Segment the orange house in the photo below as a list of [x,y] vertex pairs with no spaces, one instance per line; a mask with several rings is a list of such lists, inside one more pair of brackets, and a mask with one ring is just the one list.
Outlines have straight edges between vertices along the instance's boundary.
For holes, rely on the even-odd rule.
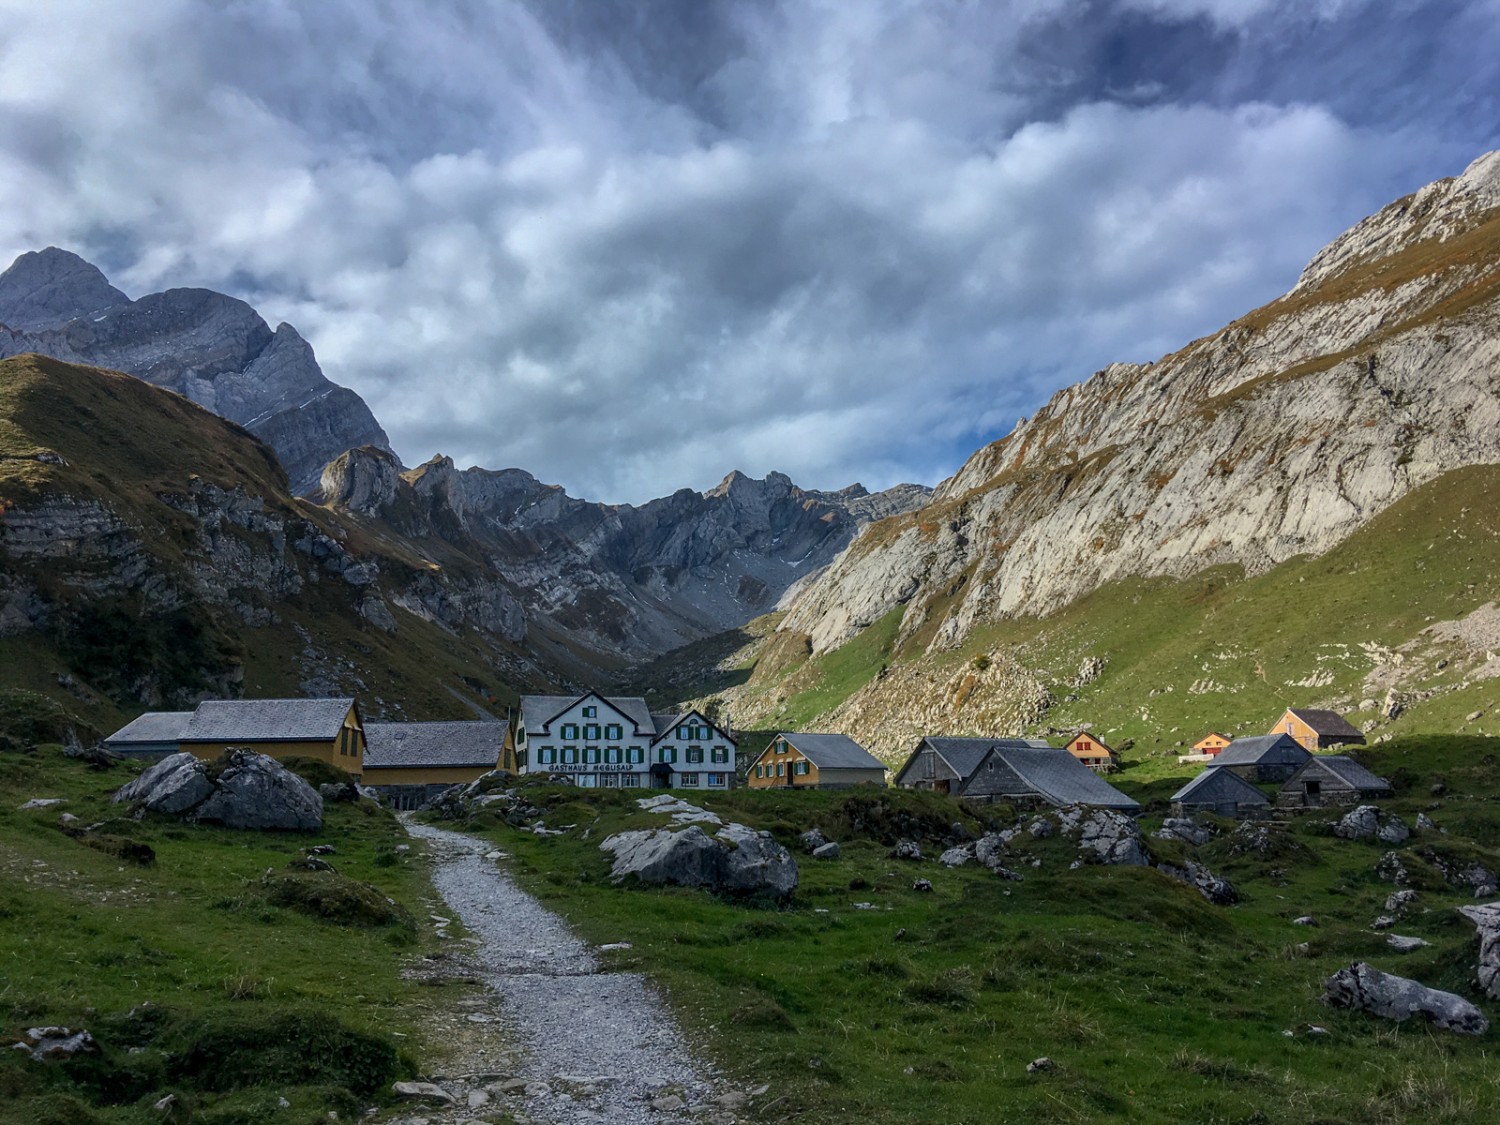
[[1347,744],[1364,744],[1366,740],[1362,733],[1336,712],[1326,710],[1289,708],[1268,733],[1289,735],[1310,752]]
[[1218,732],[1212,732],[1191,746],[1195,754],[1211,757],[1217,757],[1233,740],[1228,736]]
[[1118,768],[1118,757],[1115,751],[1101,740],[1086,732],[1080,732],[1067,744],[1066,749],[1088,767],[1098,773],[1109,773]]
[[885,786],[886,766],[861,746],[843,734],[828,734],[781,732],[750,765],[747,772],[747,785],[753,789],[780,788],[806,788],[829,789],[866,785]]

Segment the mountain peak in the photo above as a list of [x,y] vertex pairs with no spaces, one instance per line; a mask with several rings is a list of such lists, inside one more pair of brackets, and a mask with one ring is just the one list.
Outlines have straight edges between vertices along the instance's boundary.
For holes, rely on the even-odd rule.
[[0,277],[0,322],[16,330],[33,331],[58,327],[80,316],[129,302],[129,297],[111,285],[99,269],[75,253],[55,247],[22,253]]

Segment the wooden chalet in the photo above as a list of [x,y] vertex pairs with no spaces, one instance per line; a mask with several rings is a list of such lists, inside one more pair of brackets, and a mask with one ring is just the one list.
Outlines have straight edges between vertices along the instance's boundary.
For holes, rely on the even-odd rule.
[[1170,797],[1174,816],[1190,816],[1200,813],[1210,813],[1221,816],[1239,818],[1265,812],[1270,808],[1270,799],[1259,789],[1233,771],[1219,766],[1210,766]]
[[366,744],[363,781],[397,809],[417,808],[452,785],[466,784],[497,768],[516,770],[515,748],[508,721],[369,722],[365,725]]
[[899,787],[927,789],[956,795],[962,791],[992,748],[999,746],[1022,748],[1051,749],[1050,744],[1044,741],[1009,738],[932,737],[924,737],[893,778],[892,784]]
[[1100,739],[1087,732],[1080,732],[1072,740],[1067,743],[1065,749],[1086,766],[1098,773],[1113,773],[1118,767],[1118,754]]
[[1192,745],[1193,753],[1209,757],[1216,757],[1234,741],[1228,736],[1219,732],[1212,732]]
[[1291,777],[1312,755],[1288,734],[1273,734],[1236,739],[1216,757],[1213,768],[1230,770],[1248,782],[1281,783]]
[[[1103,780],[1069,751],[1022,740],[983,740],[928,738],[919,745],[897,775],[896,784],[911,788],[930,788],[980,802],[1006,801],[1024,805],[1080,805],[1110,808],[1135,815],[1142,806]],[[975,759],[961,782],[947,781],[946,788],[932,782],[946,780],[926,777],[927,761],[933,761],[933,774],[938,772],[939,761],[954,769],[953,759],[966,766],[971,755]],[[982,747],[952,744],[983,743]]]
[[1350,757],[1339,755],[1326,755],[1312,757],[1283,784],[1277,795],[1277,806],[1285,808],[1319,807],[1327,805],[1352,805],[1367,800],[1392,796],[1393,790],[1388,780],[1377,776]]
[[1290,736],[1310,752],[1350,744],[1363,745],[1366,741],[1364,735],[1336,712],[1326,710],[1289,708],[1268,733],[1274,734],[1281,733]]
[[829,789],[868,785],[884,787],[886,783],[886,766],[847,735],[835,734],[780,732],[751,764],[747,772],[747,783],[750,788],[812,788]]
[[147,713],[104,740],[106,747],[139,757],[156,756],[185,751],[209,761],[231,747],[251,749],[275,758],[305,756],[321,760],[358,776],[362,773],[365,744],[363,723],[353,697],[314,699],[204,700],[184,720],[181,712]]

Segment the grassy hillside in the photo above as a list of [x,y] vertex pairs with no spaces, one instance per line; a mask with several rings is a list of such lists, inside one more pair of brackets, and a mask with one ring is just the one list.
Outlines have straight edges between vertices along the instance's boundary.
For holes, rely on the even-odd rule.
[[[331,1110],[350,1120],[442,1046],[425,1038],[433,1007],[452,1002],[454,988],[423,988],[401,976],[402,967],[438,946],[426,921],[432,893],[420,864],[396,848],[407,839],[392,815],[367,803],[326,805],[324,830],[316,834],[247,832],[178,823],[168,818],[128,819],[107,795],[138,770],[130,765],[99,773],[46,744],[33,752],[0,751],[0,948],[0,1038],[8,1046],[28,1027],[58,1025],[92,1032],[101,1053],[69,1062],[42,1064],[15,1050],[0,1051],[0,1122],[10,1125],[124,1125],[165,1120],[222,1123],[274,1120],[300,1125],[329,1121]],[[333,844],[337,874],[292,873],[286,865],[316,844]],[[63,804],[33,811],[17,808],[31,798],[62,798]],[[151,1105],[175,1093],[177,1108],[166,1118]],[[75,828],[102,824],[84,835]]]
[[[461,581],[478,565],[437,543],[419,548],[287,494],[285,475],[268,448],[246,431],[179,396],[126,375],[23,355],[0,363],[0,546],[7,522],[50,507],[64,520],[81,511],[83,551],[62,540],[54,557],[11,554],[0,569],[0,610],[12,603],[0,635],[0,686],[47,695],[92,730],[108,732],[143,709],[189,705],[202,695],[300,695],[314,689],[358,694],[368,714],[431,718],[469,718],[475,705],[501,715],[528,684],[550,681],[544,663],[519,646],[468,627],[449,629],[396,606],[393,595],[436,572]],[[287,540],[312,531],[377,564],[396,630],[384,631],[359,611],[368,591],[325,571],[314,558],[276,543],[273,532],[246,526],[231,516],[200,518],[188,496],[206,486],[259,503],[257,514],[282,523]],[[301,570],[300,588],[289,589],[266,576],[272,561],[285,558]],[[238,572],[225,573],[210,552],[240,560]],[[20,610],[38,620],[35,628],[17,627]]]
[[[1417,834],[1404,850],[1420,891],[1419,908],[1394,929],[1431,943],[1415,953],[1396,954],[1370,925],[1394,887],[1373,872],[1386,845],[1334,839],[1325,813],[1309,813],[1257,850],[1227,821],[1214,821],[1218,837],[1199,850],[1150,840],[1156,859],[1177,862],[1190,854],[1235,882],[1241,904],[1218,908],[1155,870],[1071,866],[1076,847],[1059,837],[1024,843],[1007,863],[1025,877],[1010,883],[973,864],[950,870],[933,861],[959,820],[969,832],[1014,820],[1009,808],[970,808],[915,792],[702,794],[701,803],[727,817],[770,830],[796,853],[797,833],[814,825],[843,844],[841,859],[823,863],[798,855],[802,881],[791,903],[779,908],[731,902],[692,889],[613,887],[599,842],[614,831],[662,824],[619,791],[530,790],[550,825],[577,825],[564,835],[539,839],[482,813],[469,825],[515,856],[530,886],[593,941],[632,943],[612,956],[619,967],[644,968],[663,983],[682,1019],[733,1079],[770,1088],[757,1104],[760,1120],[810,1122],[1141,1122],[1483,1121],[1500,1092],[1492,1057],[1497,1031],[1471,1039],[1329,1009],[1319,1002],[1323,979],[1356,959],[1464,995],[1500,1020],[1500,1007],[1473,988],[1478,940],[1454,907],[1473,900],[1467,888],[1448,886],[1417,853],[1471,857],[1500,868],[1499,739],[1402,739],[1368,753],[1371,766],[1401,782],[1401,795],[1385,805],[1411,822],[1426,810],[1449,834]],[[896,837],[920,838],[927,858],[914,864],[887,857]],[[1122,786],[1149,803],[1171,790],[1127,780]],[[1045,1055],[1054,1070],[1028,1074],[1027,1063]],[[1148,830],[1160,824],[1160,804],[1143,821]],[[1309,913],[1319,921],[1312,929],[1291,921]],[[930,894],[913,889],[918,877],[932,881]],[[1441,779],[1446,795],[1434,800],[1429,787]]]
[[[933,684],[974,671],[1014,669],[1017,679],[977,676],[1003,694],[1025,680],[1045,687],[1051,705],[1018,727],[1041,734],[1088,724],[1110,742],[1135,741],[1126,758],[1153,774],[1179,771],[1174,758],[1205,732],[1262,733],[1287,706],[1328,706],[1348,713],[1353,723],[1376,722],[1370,737],[1428,732],[1500,730],[1500,629],[1492,612],[1500,563],[1500,468],[1473,467],[1448,474],[1411,493],[1325,556],[1297,558],[1251,579],[1228,567],[1205,571],[1188,580],[1134,580],[1109,584],[1050,617],[1019,619],[981,626],[956,649],[928,652],[913,644],[892,650],[898,611],[838,650],[811,658],[802,639],[783,634],[748,645],[722,661],[744,684],[699,677],[692,688],[713,690],[732,700],[737,722],[763,726],[848,726],[895,759],[910,746],[880,744],[880,731],[842,722],[846,701],[873,713],[870,696],[886,700],[889,712],[930,704]],[[944,713],[944,734],[1021,733],[984,726],[979,690]],[[1405,708],[1392,722],[1361,702],[1383,703],[1392,688]],[[1105,661],[1098,678],[1080,683],[1079,667],[1089,657]]]

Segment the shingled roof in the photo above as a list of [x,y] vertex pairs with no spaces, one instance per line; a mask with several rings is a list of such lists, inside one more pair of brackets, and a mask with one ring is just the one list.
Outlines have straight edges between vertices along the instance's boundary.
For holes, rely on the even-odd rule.
[[506,739],[508,723],[504,721],[437,721],[409,723],[373,722],[364,725],[366,748],[363,764],[366,770],[386,768],[496,766]]
[[832,769],[885,769],[885,765],[852,739],[843,734],[780,732],[778,738],[783,739],[821,770]]
[[320,699],[211,700],[200,703],[180,735],[180,742],[321,741],[335,739],[354,701],[352,697]]
[[1296,740],[1283,733],[1247,737],[1236,739],[1215,758],[1213,768],[1229,766],[1289,765],[1299,766],[1312,756]]
[[1341,778],[1356,790],[1368,792],[1388,791],[1392,788],[1389,781],[1376,775],[1354,759],[1341,755],[1317,755],[1304,765],[1304,769],[1316,766],[1324,767]]
[[188,722],[193,717],[193,712],[146,712],[104,740],[106,745],[148,743],[174,743],[178,741]]
[[1214,804],[1231,801],[1241,804],[1264,805],[1269,803],[1269,799],[1259,789],[1230,770],[1223,769],[1215,765],[1204,770],[1170,797],[1170,801],[1203,804]]
[[[1029,748],[1042,749],[1051,747],[1043,741],[1014,738],[980,738],[936,736],[922,739],[922,743],[937,752],[963,780],[972,776],[990,750],[998,748],[1024,749]],[[922,749],[920,744],[912,757]]]
[[1320,736],[1336,738],[1364,743],[1364,735],[1340,714],[1330,710],[1290,708],[1289,712]]
[[1106,782],[1066,749],[1019,747],[993,745],[989,752],[1003,761],[1039,796],[1058,806],[1077,804],[1115,809],[1125,812],[1139,812],[1140,804]]
[[605,697],[591,692],[573,696],[557,696],[531,695],[523,696],[521,702],[521,715],[526,725],[526,732],[529,737],[546,727],[571,706],[592,695],[628,717],[645,736],[652,736],[657,728],[644,699],[637,697]]

